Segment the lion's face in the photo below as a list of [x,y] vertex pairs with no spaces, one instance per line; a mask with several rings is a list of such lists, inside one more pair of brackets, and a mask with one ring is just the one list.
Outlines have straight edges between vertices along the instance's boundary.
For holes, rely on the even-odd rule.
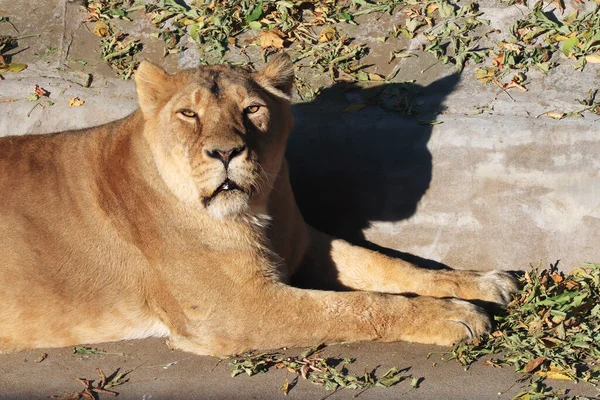
[[289,97],[292,79],[292,66],[288,56],[278,56],[259,73],[250,73],[241,69],[222,66],[205,67],[184,71],[172,76],[148,63],[143,63],[136,74],[136,82],[141,108],[146,119],[145,132],[149,140],[159,172],[167,185],[176,196],[187,203],[203,209],[216,218],[233,217],[250,212],[263,212],[272,186],[281,166],[287,138],[292,126]]

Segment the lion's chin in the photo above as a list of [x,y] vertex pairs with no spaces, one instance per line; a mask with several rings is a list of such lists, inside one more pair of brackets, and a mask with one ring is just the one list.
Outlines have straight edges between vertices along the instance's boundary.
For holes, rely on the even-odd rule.
[[249,195],[241,190],[233,190],[222,192],[211,198],[209,202],[205,204],[206,211],[214,217],[218,219],[234,218],[241,215],[248,213],[250,200]]

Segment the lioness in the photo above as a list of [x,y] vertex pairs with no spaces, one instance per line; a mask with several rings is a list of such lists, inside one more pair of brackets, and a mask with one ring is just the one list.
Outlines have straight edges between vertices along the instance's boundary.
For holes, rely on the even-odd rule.
[[[513,278],[505,272],[431,271],[331,238],[305,225],[290,187],[284,149],[292,126],[291,101],[293,66],[287,55],[277,55],[257,74],[226,66],[201,67],[171,75],[149,62],[141,63],[135,77],[140,110],[119,121],[88,129],[36,136],[0,138],[0,351],[167,336],[172,347],[204,355],[240,353],[244,350],[364,340],[394,341],[401,340],[444,345],[474,338],[490,329],[490,319],[482,309],[462,299],[476,299],[505,304],[516,287]],[[322,285],[342,285],[355,291],[324,291],[301,289],[286,284],[297,274],[309,274]]]

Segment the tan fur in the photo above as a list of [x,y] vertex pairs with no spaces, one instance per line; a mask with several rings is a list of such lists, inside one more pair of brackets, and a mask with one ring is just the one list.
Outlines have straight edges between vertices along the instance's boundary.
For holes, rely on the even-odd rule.
[[[288,57],[280,54],[259,74],[225,66],[203,67],[170,75],[150,63],[142,63],[136,75],[140,110],[119,121],[87,129],[40,136],[7,137],[0,140],[0,351],[42,347],[52,347],[154,336],[168,336],[171,346],[199,354],[230,354],[252,349],[362,340],[407,340],[424,343],[451,344],[480,334],[491,328],[488,316],[479,308],[463,300],[441,298],[477,299],[505,303],[515,287],[512,278],[502,272],[429,271],[329,237],[307,226],[299,213],[288,180],[284,149],[292,124],[289,100],[293,76],[292,65]],[[338,292],[301,289],[287,285],[294,276],[307,276],[322,286],[340,284],[357,291]],[[215,192],[227,178],[242,189]],[[246,107],[260,105],[255,113],[245,113]],[[394,294],[409,293],[420,295],[408,297]]]

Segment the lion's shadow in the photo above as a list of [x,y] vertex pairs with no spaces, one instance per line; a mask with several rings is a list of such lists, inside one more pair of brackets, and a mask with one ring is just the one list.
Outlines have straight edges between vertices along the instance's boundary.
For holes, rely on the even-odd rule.
[[[380,247],[365,240],[363,231],[373,221],[397,221],[411,217],[416,212],[419,202],[428,189],[432,176],[432,156],[427,147],[433,127],[427,121],[442,109],[444,98],[453,91],[459,79],[456,74],[436,81],[425,87],[411,83],[395,83],[366,88],[345,84],[337,84],[325,90],[313,102],[294,104],[295,127],[290,137],[286,154],[290,167],[290,180],[300,209],[307,222],[325,232],[428,268],[445,268],[443,264],[414,255]],[[412,110],[414,115],[405,115]]]

